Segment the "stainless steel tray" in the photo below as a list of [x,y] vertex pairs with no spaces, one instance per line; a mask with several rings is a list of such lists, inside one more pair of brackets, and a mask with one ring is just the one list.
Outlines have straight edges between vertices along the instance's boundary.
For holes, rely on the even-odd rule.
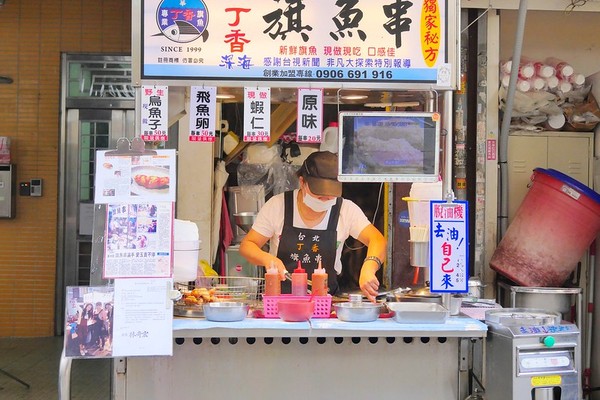
[[497,323],[506,326],[524,326],[547,325],[560,325],[561,321],[561,314],[557,312],[548,311],[540,309],[526,308],[505,308],[499,309],[489,310],[485,312],[485,322]]
[[390,310],[394,312],[393,319],[398,323],[421,324],[444,324],[449,314],[448,310],[439,304],[422,302],[393,302],[387,304]]
[[192,305],[188,306],[184,305],[179,305],[175,304],[173,307],[173,315],[176,316],[183,317],[204,318],[205,316],[204,311],[202,305],[198,305],[196,306]]

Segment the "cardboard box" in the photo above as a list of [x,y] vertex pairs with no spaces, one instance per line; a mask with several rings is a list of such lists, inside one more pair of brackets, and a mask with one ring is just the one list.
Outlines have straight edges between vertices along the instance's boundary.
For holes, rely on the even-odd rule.
[[565,116],[567,120],[564,130],[569,131],[580,131],[582,132],[593,131],[596,126],[600,121],[600,109],[596,100],[591,91],[584,102],[576,104],[572,107],[565,107],[564,110]]

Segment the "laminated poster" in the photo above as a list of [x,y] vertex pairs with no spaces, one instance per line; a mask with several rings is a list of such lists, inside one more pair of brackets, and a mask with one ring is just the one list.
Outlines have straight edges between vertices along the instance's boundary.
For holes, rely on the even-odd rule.
[[65,356],[69,358],[107,358],[114,357],[172,355],[172,325],[173,305],[168,295],[172,286],[172,279],[122,279],[115,281],[114,286],[89,287],[67,287],[64,345]]
[[155,155],[127,155],[111,154],[106,151],[98,151],[96,155],[95,194],[95,204],[120,203],[137,203],[142,201],[157,202],[176,202],[176,154],[175,150],[157,150]]
[[161,203],[119,204],[108,204],[105,230],[103,275],[103,279],[128,278],[167,278],[172,276],[171,262],[173,255],[172,244],[174,209],[174,203]]

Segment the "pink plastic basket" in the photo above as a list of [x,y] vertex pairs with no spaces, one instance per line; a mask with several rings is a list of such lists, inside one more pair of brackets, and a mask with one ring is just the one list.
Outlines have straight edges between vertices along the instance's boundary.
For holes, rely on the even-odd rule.
[[[263,296],[263,312],[265,318],[279,318],[278,309],[278,301],[283,300],[307,300],[311,299],[311,296],[298,296],[287,294],[283,294],[278,296]],[[325,296],[312,296],[312,300],[314,301],[314,310],[312,318],[329,318],[331,313],[332,295],[327,295]]]

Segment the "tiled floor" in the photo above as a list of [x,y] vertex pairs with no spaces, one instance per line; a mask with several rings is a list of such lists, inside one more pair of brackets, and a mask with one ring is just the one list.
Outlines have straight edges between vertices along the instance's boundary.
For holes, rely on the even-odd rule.
[[[62,351],[63,343],[63,337],[49,337],[45,338],[0,338],[0,400],[54,400],[59,398],[58,381],[60,355]],[[60,399],[63,400],[110,400],[111,359],[73,359],[71,369],[71,376],[70,399]],[[29,388],[1,372],[8,373],[29,384]]]

